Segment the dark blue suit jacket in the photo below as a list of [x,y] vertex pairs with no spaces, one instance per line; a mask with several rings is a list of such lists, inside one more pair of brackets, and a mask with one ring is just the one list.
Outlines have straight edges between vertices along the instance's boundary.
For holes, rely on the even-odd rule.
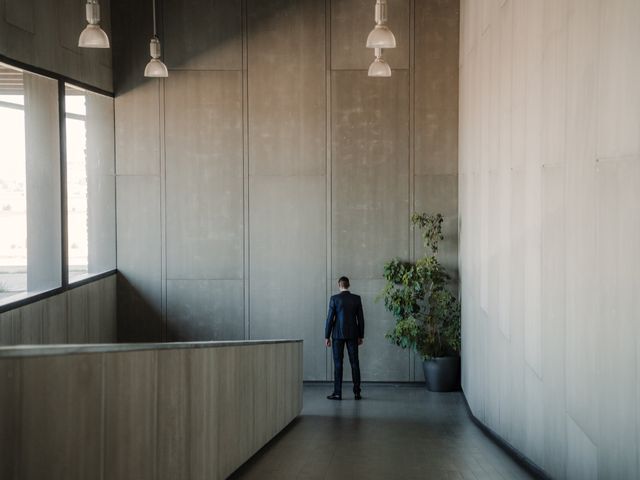
[[331,334],[333,339],[349,339],[364,338],[364,321],[362,305],[360,296],[351,293],[346,290],[340,293],[332,296],[329,303],[329,308],[325,328],[325,338],[330,338]]

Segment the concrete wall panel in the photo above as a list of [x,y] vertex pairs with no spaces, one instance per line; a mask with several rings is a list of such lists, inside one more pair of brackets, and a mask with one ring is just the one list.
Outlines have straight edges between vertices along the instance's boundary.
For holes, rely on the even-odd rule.
[[305,378],[311,380],[325,380],[324,320],[326,313],[326,247],[325,214],[325,176],[296,177],[292,176],[252,177],[250,185],[252,196],[250,218],[256,220],[251,222],[250,236],[251,254],[250,300],[251,318],[250,330],[251,338],[301,338],[305,340]]
[[460,3],[456,0],[415,2],[415,55],[423,61],[415,62],[415,170],[417,175],[436,174],[453,174],[457,173],[458,123],[458,67],[452,62],[443,62],[443,58],[456,57],[458,49]]
[[144,82],[140,87],[115,97],[115,121],[116,175],[160,175],[160,146],[158,142],[160,123],[159,112],[159,82],[155,80]]
[[118,203],[117,215],[118,265],[118,339],[122,341],[149,341],[162,339],[161,308],[162,296],[161,281],[160,204],[160,184],[159,177],[140,176],[118,176],[116,184]]
[[[144,69],[150,57],[149,45],[150,37],[153,32],[153,25],[152,2],[125,2],[117,0],[112,0],[112,14],[113,22],[112,51],[114,62],[114,91],[118,96],[139,88],[148,83],[155,85],[163,83],[156,79],[148,79],[144,77]],[[162,34],[162,24],[161,17],[158,17],[159,34]],[[157,116],[150,117],[145,120],[157,119]],[[165,39],[161,38],[162,43],[165,47]],[[156,2],[159,7],[162,2]],[[123,32],[127,32],[126,36]]]
[[167,259],[167,278],[172,279],[241,279],[243,274],[242,233],[242,171],[242,82],[240,72],[173,72],[166,84],[166,151]]
[[324,175],[326,166],[325,23],[325,6],[323,2],[282,0],[267,2],[259,0],[249,0],[248,5],[248,62],[251,66],[248,72],[248,118],[250,159],[249,166],[251,175]]
[[384,263],[394,257],[407,258],[409,253],[408,223],[409,217],[408,179],[409,169],[409,119],[408,110],[409,80],[407,73],[400,71],[383,83],[361,71],[333,71],[332,76],[332,124],[333,134],[332,157],[332,243],[334,276],[346,275],[353,278],[372,279],[381,277]]
[[[359,356],[362,379],[366,381],[374,380],[379,381],[410,381],[410,367],[412,359],[409,350],[402,350],[398,347],[389,343],[383,336],[394,326],[394,320],[385,309],[383,301],[376,301],[376,298],[384,286],[384,280],[375,280],[351,278],[352,291],[361,296],[365,321],[365,337],[364,344],[359,350]],[[351,373],[347,355],[345,350],[344,381],[351,381]],[[333,378],[333,368],[331,364],[330,378]],[[350,394],[345,387],[345,395]]]
[[165,44],[165,55],[167,66],[173,70],[181,69],[188,70],[242,70],[242,0],[215,0],[211,1],[193,0],[186,1],[170,0],[163,3],[164,13],[164,28],[165,38],[170,39]]
[[204,340],[235,340],[244,338],[243,295],[243,280],[167,280],[167,338],[171,341]]
[[117,226],[117,265],[119,272],[117,280],[118,306],[118,340],[123,341],[152,341],[162,339],[164,333],[163,316],[162,252],[165,246],[161,236],[164,212],[160,203],[165,180],[161,176],[164,172],[164,152],[162,136],[164,119],[160,103],[164,96],[164,80],[147,79],[142,75],[149,56],[149,39],[153,19],[151,2],[135,3],[114,1],[112,6],[114,35],[112,40],[115,63],[114,80],[116,94],[115,111]]

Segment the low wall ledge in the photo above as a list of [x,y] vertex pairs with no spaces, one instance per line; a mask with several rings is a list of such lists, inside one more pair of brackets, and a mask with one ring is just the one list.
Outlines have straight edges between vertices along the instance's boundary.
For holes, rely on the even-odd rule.
[[272,340],[254,340],[220,341],[176,342],[152,343],[124,343],[102,344],[75,344],[53,345],[25,345],[0,347],[0,359],[11,358],[54,356],[77,354],[108,353],[113,353],[152,350],[194,349],[201,348],[235,347],[290,343],[303,343],[302,339],[276,339]]

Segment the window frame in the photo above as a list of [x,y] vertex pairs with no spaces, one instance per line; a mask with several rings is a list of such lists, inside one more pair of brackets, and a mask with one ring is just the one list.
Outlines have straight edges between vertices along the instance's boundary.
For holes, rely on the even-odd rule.
[[[58,115],[60,178],[60,190],[61,260],[61,279],[60,286],[33,294],[26,293],[17,295],[17,299],[0,305],[0,314],[42,300],[102,279],[114,275],[117,271],[117,266],[110,270],[94,274],[89,274],[84,278],[69,283],[68,254],[67,171],[66,124],[65,93],[66,84],[114,99],[114,93],[92,86],[57,73],[17,61],[0,54],[0,63],[34,74],[39,75],[57,81],[58,93]],[[114,164],[115,162],[115,141],[114,143]],[[114,202],[117,210],[117,201],[114,197]],[[115,123],[113,127],[115,139]],[[116,262],[117,260],[117,245],[116,247]]]

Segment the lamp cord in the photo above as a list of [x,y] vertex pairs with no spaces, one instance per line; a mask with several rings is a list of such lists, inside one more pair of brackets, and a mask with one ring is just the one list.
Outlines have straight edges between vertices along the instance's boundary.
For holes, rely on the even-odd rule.
[[153,20],[153,33],[154,37],[157,37],[156,24],[156,4],[155,0],[152,0]]

